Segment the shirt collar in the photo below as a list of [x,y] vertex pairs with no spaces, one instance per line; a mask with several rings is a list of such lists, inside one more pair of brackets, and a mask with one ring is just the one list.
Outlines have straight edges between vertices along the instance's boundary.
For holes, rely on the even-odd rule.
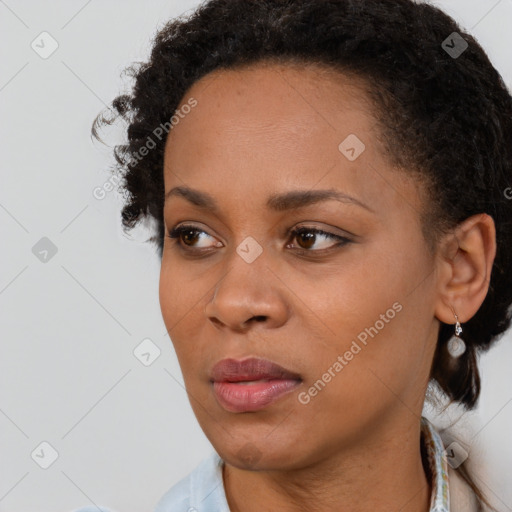
[[430,422],[425,417],[421,417],[421,438],[427,454],[428,463],[432,477],[432,490],[430,508],[430,512],[450,512],[449,501],[448,469],[444,446],[440,436]]

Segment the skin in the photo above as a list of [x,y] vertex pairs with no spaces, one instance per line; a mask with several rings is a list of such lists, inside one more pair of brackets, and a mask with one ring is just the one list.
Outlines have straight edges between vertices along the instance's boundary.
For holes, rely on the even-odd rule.
[[[225,463],[223,471],[225,493],[232,512],[278,511],[428,511],[431,489],[420,455],[420,419],[440,322],[454,324],[454,310],[462,324],[474,315],[486,296],[495,248],[494,223],[488,215],[472,216],[430,251],[421,231],[420,214],[427,203],[420,182],[391,166],[379,142],[376,119],[360,80],[321,68],[259,63],[239,70],[215,71],[194,84],[181,102],[195,98],[199,104],[171,130],[165,147],[164,172],[165,192],[182,185],[210,194],[219,205],[218,213],[201,209],[176,194],[166,200],[164,212],[166,231],[184,222],[199,230],[195,239],[165,239],[160,281],[160,300],[163,317],[178,357],[191,405],[203,430]],[[226,357],[240,359],[252,356],[267,358],[302,376],[301,386],[259,412],[233,413],[221,408],[212,391],[209,374],[213,365]],[[360,332],[373,325],[397,302],[402,308],[306,405],[297,400],[347,351]],[[365,205],[328,200],[295,210],[273,212],[265,207],[268,196],[293,190],[332,189],[346,193]],[[288,235],[293,228],[306,226],[345,236],[351,241],[335,249],[336,241],[319,234],[313,241]],[[355,134],[367,147],[355,161],[349,161],[337,147],[350,134]],[[250,264],[235,250],[250,235],[264,251]],[[196,248],[210,248],[201,258],[187,256]]]

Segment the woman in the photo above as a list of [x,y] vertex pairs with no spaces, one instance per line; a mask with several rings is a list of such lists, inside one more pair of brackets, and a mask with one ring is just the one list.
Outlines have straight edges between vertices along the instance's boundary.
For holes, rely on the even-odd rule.
[[[163,317],[178,357],[192,408],[215,453],[162,497],[156,511],[379,511],[448,512],[482,510],[487,501],[467,470],[462,451],[445,452],[439,433],[422,414],[428,383],[436,385],[447,399],[473,409],[481,390],[476,355],[487,349],[510,326],[512,206],[509,189],[512,179],[512,99],[501,78],[478,43],[437,7],[406,0],[209,0],[188,17],[170,21],[156,36],[149,62],[132,68],[136,83],[132,93],[114,99],[115,113],[129,122],[128,143],[114,150],[128,199],[122,211],[124,228],[132,228],[146,216],[156,220],[155,241],[161,257],[160,300]],[[115,121],[105,115],[96,119],[93,134],[101,124]]]

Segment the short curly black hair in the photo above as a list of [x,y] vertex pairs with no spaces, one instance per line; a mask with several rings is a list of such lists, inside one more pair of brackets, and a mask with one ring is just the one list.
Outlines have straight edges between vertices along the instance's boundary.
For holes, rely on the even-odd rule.
[[390,161],[396,166],[419,174],[429,186],[429,216],[424,221],[427,233],[443,233],[474,214],[487,213],[495,220],[497,235],[497,254],[493,266],[488,294],[479,310],[464,326],[464,338],[468,348],[456,368],[452,367],[446,346],[454,325],[441,324],[431,377],[451,400],[458,401],[469,409],[475,407],[480,391],[477,355],[488,348],[511,325],[512,259],[508,253],[512,246],[512,200],[508,197],[512,184],[512,98],[500,75],[476,40],[457,25],[455,21],[436,7],[410,0],[209,0],[190,14],[169,21],[156,34],[149,61],[133,64],[126,69],[136,82],[130,94],[123,94],[113,100],[110,112],[100,113],[94,122],[92,132],[98,138],[98,128],[120,117],[128,123],[127,144],[114,147],[116,172],[121,174],[126,201],[121,212],[124,230],[133,228],[143,217],[156,220],[156,235],[149,240],[157,243],[161,258],[164,238],[163,208],[164,200],[163,158],[166,136],[161,136],[162,128],[172,129],[170,121],[191,86],[202,77],[217,69],[232,69],[267,60],[289,63],[318,64],[363,78],[375,103],[375,112]]

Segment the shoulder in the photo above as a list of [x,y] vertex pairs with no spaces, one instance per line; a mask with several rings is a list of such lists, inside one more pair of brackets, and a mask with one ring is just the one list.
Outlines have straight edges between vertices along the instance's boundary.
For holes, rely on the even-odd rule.
[[188,507],[190,507],[190,486],[191,474],[190,474],[183,478],[166,492],[160,499],[154,511],[155,512],[169,512],[172,510],[180,510],[187,511]]
[[207,458],[203,459],[199,465],[190,473],[167,491],[158,502],[154,512],[168,512],[196,510],[209,510],[216,512],[229,512],[224,492],[222,476],[222,461],[216,452],[212,452]]

